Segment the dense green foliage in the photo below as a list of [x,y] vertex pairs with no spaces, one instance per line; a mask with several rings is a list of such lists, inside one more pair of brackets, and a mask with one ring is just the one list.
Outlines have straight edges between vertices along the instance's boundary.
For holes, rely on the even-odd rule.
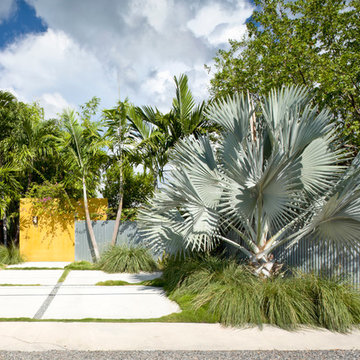
[[355,146],[356,151],[360,144],[360,44],[359,40],[360,26],[360,4],[358,0],[343,1],[331,0],[278,0],[274,1],[254,0],[257,7],[247,25],[248,34],[240,41],[230,41],[230,50],[220,50],[215,60],[215,73],[211,83],[211,94],[217,98],[236,92],[248,91],[258,96],[266,94],[271,88],[289,84],[304,85],[314,90],[316,102],[322,107],[326,105],[331,111],[334,118],[351,145]]
[[[153,185],[153,178],[151,174],[145,172],[139,173],[135,173],[134,169],[128,162],[123,165],[123,203],[122,220],[134,220],[136,217],[138,208],[147,202],[147,200],[151,198],[154,190]],[[108,219],[114,219],[116,215],[116,211],[119,203],[119,184],[120,180],[119,175],[119,167],[117,163],[115,163],[106,170],[105,177],[105,186],[102,192],[103,196],[108,199],[109,209]]]
[[211,322],[215,319],[223,324],[231,326],[241,326],[271,324],[286,329],[294,329],[304,326],[323,327],[334,331],[345,332],[360,326],[360,293],[346,284],[334,279],[325,278],[311,274],[296,273],[267,279],[262,279],[254,275],[247,266],[241,265],[232,260],[226,260],[210,256],[194,256],[185,258],[168,258],[163,273],[165,288],[169,296],[174,299],[180,299],[187,296],[190,301],[190,309],[195,312],[201,310],[206,313]]
[[345,167],[344,153],[335,134],[328,112],[313,105],[311,96],[304,87],[284,87],[263,97],[256,110],[247,95],[235,95],[213,104],[207,111],[208,118],[222,129],[217,143],[213,142],[209,136],[188,138],[178,144],[172,155],[170,180],[155,195],[146,209],[142,210],[139,217],[143,235],[154,250],[172,253],[211,250],[221,242],[231,245],[246,256],[257,274],[261,276],[270,276],[280,269],[273,255],[275,249],[284,244],[293,245],[305,239],[322,244],[336,246],[339,251],[347,250],[360,252],[360,153],[349,167]]
[[120,245],[112,246],[104,252],[102,254],[98,266],[99,269],[109,273],[125,272],[126,273],[137,273],[141,271],[147,272],[151,272],[157,270],[157,265],[154,259],[149,250],[143,247],[135,245],[124,245]]
[[[108,196],[110,205],[109,218],[115,217],[115,213],[122,214],[122,219],[136,219],[138,208],[147,202],[157,184],[157,176],[166,164],[168,157],[168,151],[178,139],[196,131],[202,126],[204,119],[202,115],[203,105],[196,106],[188,85],[187,76],[180,76],[178,81],[175,77],[176,93],[171,112],[164,115],[150,107],[136,108],[127,100],[119,101],[114,108],[99,111],[100,99],[95,97],[80,107],[78,112],[68,109],[56,119],[45,120],[43,109],[37,104],[27,104],[19,101],[9,92],[0,90],[0,243],[18,242],[19,236],[19,198],[32,197],[38,212],[51,210],[52,199],[58,198],[65,212],[72,211],[69,199],[91,198],[102,192],[103,196]],[[145,170],[140,173],[135,172],[134,168],[139,165]],[[146,119],[145,112],[151,117]],[[161,119],[155,120],[159,115]]]

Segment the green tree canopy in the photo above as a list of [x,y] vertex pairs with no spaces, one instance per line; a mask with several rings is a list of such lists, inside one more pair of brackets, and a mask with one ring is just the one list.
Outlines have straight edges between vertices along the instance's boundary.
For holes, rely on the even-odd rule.
[[211,94],[216,98],[237,92],[249,91],[258,97],[265,94],[272,88],[288,84],[304,85],[314,90],[316,103],[322,106],[326,105],[331,111],[334,118],[340,126],[349,143],[358,148],[360,144],[360,3],[356,0],[253,0],[258,7],[247,24],[248,34],[240,41],[230,41],[230,51],[220,50],[215,60],[216,73],[211,81]]
[[[147,199],[151,197],[153,193],[153,179],[152,174],[144,172],[136,173],[131,165],[127,161],[122,165],[123,179],[123,206],[122,219],[128,219],[133,220],[137,213],[138,208],[147,202]],[[104,197],[108,199],[109,209],[110,209],[109,218],[115,218],[120,196],[119,189],[119,164],[115,162],[107,170],[105,176],[105,187],[102,193]]]

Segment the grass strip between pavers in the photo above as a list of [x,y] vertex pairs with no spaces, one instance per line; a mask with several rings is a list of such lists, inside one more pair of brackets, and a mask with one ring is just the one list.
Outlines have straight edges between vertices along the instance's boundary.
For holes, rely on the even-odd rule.
[[126,281],[120,280],[113,280],[101,281],[95,284],[95,286],[142,286],[163,287],[165,283],[163,279],[159,278],[157,278],[150,280],[146,280],[136,283],[130,283]]
[[5,286],[3,287],[12,286],[41,286],[41,284],[13,284],[3,283],[5,284],[0,284],[0,286]]
[[19,268],[21,267],[11,268],[7,267],[1,270],[64,270],[64,268],[56,267],[27,267]]
[[64,282],[69,273],[70,273],[71,269],[65,269],[64,271],[58,280],[58,283],[60,283]]

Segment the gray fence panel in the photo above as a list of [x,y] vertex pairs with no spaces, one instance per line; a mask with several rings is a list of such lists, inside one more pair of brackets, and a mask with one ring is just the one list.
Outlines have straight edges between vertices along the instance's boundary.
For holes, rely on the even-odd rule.
[[[85,221],[75,221],[75,260],[78,261],[83,260],[92,261],[91,244],[90,238]],[[103,221],[99,220],[100,221],[93,221],[92,224],[99,249],[100,254],[110,245],[115,223],[115,220],[107,220]],[[127,243],[128,244],[134,244],[141,243],[140,237],[138,234],[136,222],[126,221],[128,222],[122,222],[119,229],[117,239],[117,244]]]
[[284,246],[277,249],[274,254],[280,261],[290,266],[295,267],[305,272],[312,272],[321,273],[330,276],[339,276],[343,278],[346,278],[356,286],[360,287],[360,256],[355,252],[351,253],[348,249],[342,248],[337,248],[331,244],[326,244],[314,243],[308,239],[304,239],[289,249]]

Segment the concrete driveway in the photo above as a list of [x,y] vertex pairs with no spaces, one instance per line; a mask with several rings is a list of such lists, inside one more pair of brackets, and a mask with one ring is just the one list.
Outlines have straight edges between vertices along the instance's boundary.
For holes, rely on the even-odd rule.
[[[360,349],[360,331],[356,330],[349,334],[338,334],[326,330],[308,329],[292,332],[273,327],[236,329],[223,327],[218,324],[174,323],[112,323],[74,322],[0,322],[0,350],[41,351],[50,350],[226,350],[303,350]],[[0,270],[0,284],[9,284],[0,288],[0,318],[25,317],[39,319],[67,319],[100,318],[107,319],[154,318],[180,310],[177,304],[167,299],[159,288],[136,286],[105,287],[95,286],[95,282],[109,280],[123,280],[133,283],[157,277],[161,274],[108,274],[98,271],[71,271],[64,283],[58,283],[63,270]],[[30,266],[63,268],[66,264],[53,264],[43,263]]]
[[[9,269],[0,271],[0,294],[0,318],[14,318],[25,317],[37,319],[79,319],[90,318],[113,319],[142,319],[157,318],[180,310],[179,306],[167,298],[161,288],[134,285],[128,286],[95,286],[96,282],[110,280],[122,280],[131,283],[135,283],[160,277],[162,273],[122,274],[107,274],[101,271],[71,271],[64,282],[58,282],[64,270],[22,270],[18,269]],[[58,267],[67,265],[58,263],[54,264],[42,263],[37,267]],[[34,263],[28,264],[24,263],[22,267],[35,267]]]

